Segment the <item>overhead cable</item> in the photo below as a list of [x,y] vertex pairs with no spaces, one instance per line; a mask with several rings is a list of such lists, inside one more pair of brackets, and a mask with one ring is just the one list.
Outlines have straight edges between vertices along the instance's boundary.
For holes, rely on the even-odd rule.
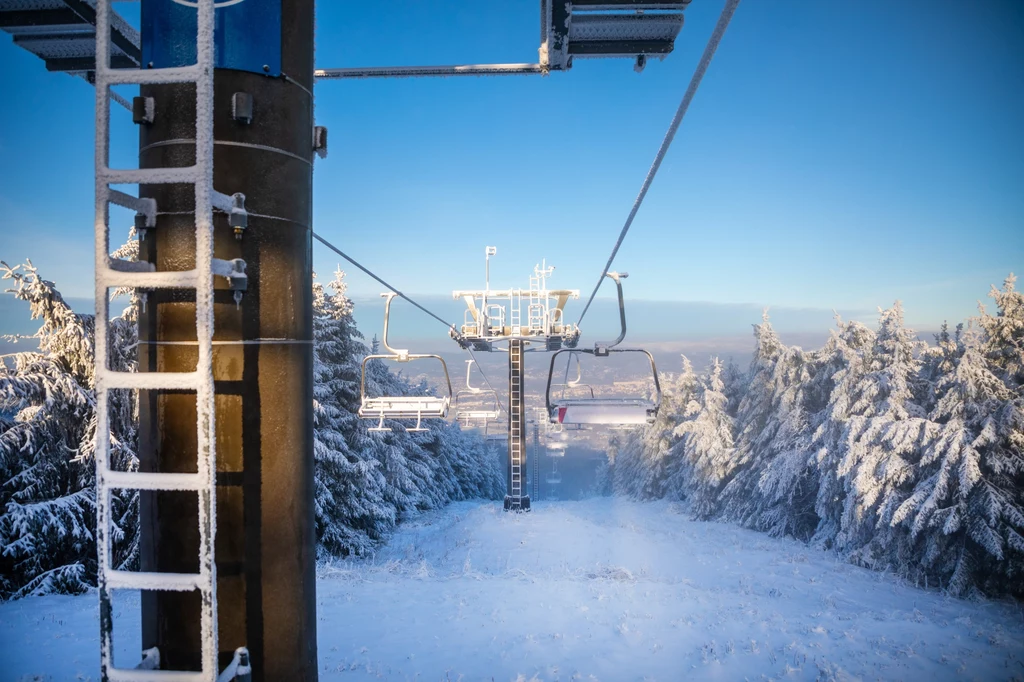
[[344,259],[379,283],[431,317],[440,322],[453,331],[456,329],[454,324],[448,322],[415,301],[392,285],[388,283],[319,235],[313,232],[312,236]]
[[664,158],[718,46],[731,20],[740,0],[726,0],[725,5],[693,75],[652,165],[648,173],[605,266],[580,316],[577,325],[581,323],[593,301],[621,246]]

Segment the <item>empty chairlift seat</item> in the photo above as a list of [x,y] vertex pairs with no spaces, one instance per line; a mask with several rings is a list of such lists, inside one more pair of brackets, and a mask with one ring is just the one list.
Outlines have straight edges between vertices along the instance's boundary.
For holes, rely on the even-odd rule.
[[470,376],[474,360],[466,360],[467,367],[466,376],[466,388],[458,391],[455,395],[455,419],[465,428],[483,427],[486,431],[487,425],[501,416],[498,394],[492,389],[485,389],[471,386]]
[[[547,405],[550,422],[565,425],[593,425],[602,426],[639,425],[653,423],[657,415],[660,401],[660,386],[654,360],[650,353],[641,349],[613,349],[607,349],[607,353],[639,353],[647,357],[651,370],[654,390],[653,397],[642,396],[630,397],[596,397],[592,394],[567,394],[553,391],[549,378],[547,397]],[[564,352],[594,354],[590,349],[577,351],[560,351],[552,356],[551,374],[553,374],[557,356]]]
[[[391,431],[390,427],[385,425],[385,419],[406,420],[416,420],[416,424],[407,431],[425,431],[421,420],[428,419],[445,419],[448,414],[452,396],[451,382],[446,363],[440,356],[431,354],[410,354],[408,350],[391,348],[388,343],[388,331],[391,301],[397,295],[389,292],[381,295],[386,298],[384,326],[382,344],[390,353],[368,355],[363,360],[361,370],[361,400],[358,416],[365,419],[376,419],[379,423],[369,431]],[[435,360],[440,363],[446,383],[447,393],[441,396],[424,395],[420,396],[368,396],[366,386],[368,363],[374,359],[389,360],[400,362],[406,362],[424,360]]]
[[552,420],[565,425],[640,425],[654,422],[657,412],[657,405],[651,400],[626,398],[620,399],[605,399],[597,398],[560,401],[556,401],[552,410]]
[[[447,416],[450,403],[449,397],[423,396],[385,396],[381,397],[367,397],[363,400],[359,410],[359,416],[365,418],[418,419],[443,419]],[[375,355],[367,358],[388,358],[391,356]]]

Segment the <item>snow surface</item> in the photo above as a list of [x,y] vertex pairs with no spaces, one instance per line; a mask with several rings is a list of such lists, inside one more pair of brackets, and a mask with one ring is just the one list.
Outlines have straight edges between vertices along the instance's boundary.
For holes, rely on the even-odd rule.
[[[1024,680],[1024,614],[1015,604],[968,602],[906,585],[885,575],[840,562],[833,555],[726,524],[690,521],[675,505],[599,498],[578,502],[536,502],[533,513],[514,516],[501,511],[500,503],[461,502],[403,524],[376,557],[320,566],[318,586],[318,640],[321,680],[600,680],[616,682],[630,680]],[[4,680],[98,679],[97,600],[95,594],[80,597],[44,596],[0,604],[0,669]],[[116,661],[122,666],[138,658],[138,592],[114,595]]]

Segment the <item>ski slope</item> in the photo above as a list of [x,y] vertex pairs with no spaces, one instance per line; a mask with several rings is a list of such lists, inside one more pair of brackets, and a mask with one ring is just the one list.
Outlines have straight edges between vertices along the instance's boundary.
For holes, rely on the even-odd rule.
[[[532,514],[509,515],[496,503],[463,502],[404,524],[375,558],[321,566],[318,587],[318,639],[321,680],[509,680],[811,680],[1024,680],[1024,613],[1013,604],[967,602],[908,586],[888,576],[842,563],[829,554],[728,525],[691,521],[669,503],[637,503],[614,499],[593,499],[581,502],[537,503]],[[94,594],[80,597],[44,596],[0,605],[0,678],[17,680],[97,679],[97,600]],[[115,638],[119,663],[138,658],[138,595],[130,594],[115,601]]]

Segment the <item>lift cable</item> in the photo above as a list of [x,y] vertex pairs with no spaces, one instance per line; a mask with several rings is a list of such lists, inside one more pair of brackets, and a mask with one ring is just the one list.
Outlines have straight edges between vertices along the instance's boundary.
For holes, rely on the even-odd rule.
[[312,236],[323,244],[373,279],[426,314],[445,325],[449,329],[454,331],[456,328],[454,324],[448,322],[415,301],[392,285],[388,283],[319,235],[313,232]]
[[738,5],[740,0],[727,0],[713,32],[708,42],[659,150],[615,244],[610,256],[579,318],[577,325],[581,323],[593,301],[621,246],[646,195],[705,73]]
[[[316,233],[312,231],[312,236],[328,248],[370,277],[429,316],[440,322],[457,334],[455,325],[446,321],[442,318],[424,307],[390,284]],[[473,360],[488,387],[497,394],[471,348],[466,348]],[[499,408],[507,414],[506,410],[499,399]]]

